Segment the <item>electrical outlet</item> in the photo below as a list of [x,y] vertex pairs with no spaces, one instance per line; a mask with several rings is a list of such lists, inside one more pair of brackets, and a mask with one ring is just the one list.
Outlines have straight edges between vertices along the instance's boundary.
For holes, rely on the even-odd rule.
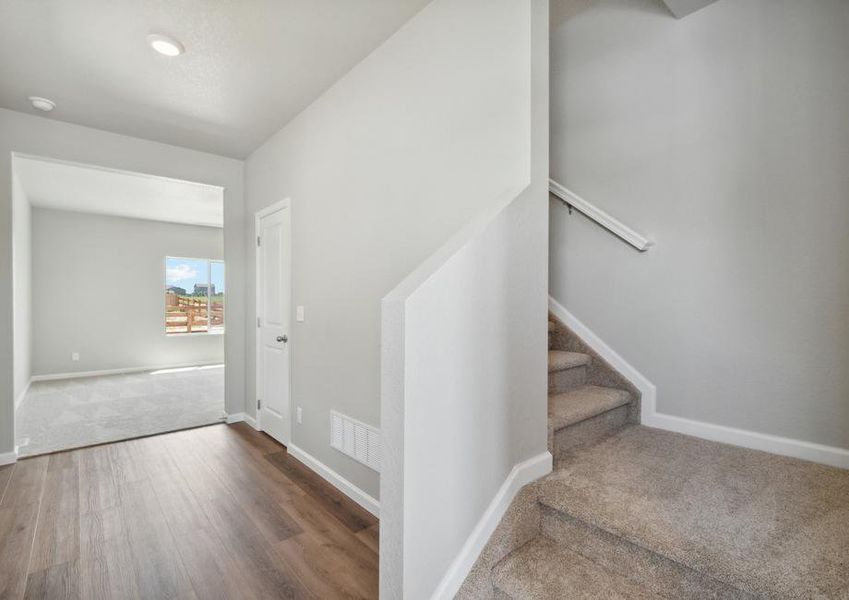
[[296,415],[297,423],[300,424],[302,423],[302,409],[299,405],[296,409]]
[[302,322],[305,320],[304,313],[304,306],[300,305],[296,307],[296,319],[298,322]]
[[77,352],[73,352],[71,355],[72,361],[79,361],[80,359],[80,354]]

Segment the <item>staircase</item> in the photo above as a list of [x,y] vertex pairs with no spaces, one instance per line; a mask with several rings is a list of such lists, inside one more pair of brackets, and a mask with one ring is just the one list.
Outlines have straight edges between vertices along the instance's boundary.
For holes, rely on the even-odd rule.
[[549,429],[548,446],[556,462],[571,451],[594,443],[622,427],[629,422],[638,422],[639,408],[639,392],[626,380],[620,376],[577,337],[551,316],[548,323],[549,337],[548,368],[549,414],[548,425]]
[[456,597],[463,599],[636,599],[849,598],[849,471],[638,426],[639,396],[636,390],[558,321],[549,320],[549,446],[555,459],[554,473],[524,488],[516,497]]

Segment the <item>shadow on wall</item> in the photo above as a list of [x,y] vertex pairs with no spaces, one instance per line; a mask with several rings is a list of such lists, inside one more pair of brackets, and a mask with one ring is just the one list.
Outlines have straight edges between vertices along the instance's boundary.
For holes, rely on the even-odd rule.
[[[590,7],[598,0],[551,0],[550,5],[550,29],[555,30],[569,19]],[[641,2],[634,2],[633,6],[629,6],[629,10],[639,11],[656,14],[662,14],[674,18],[672,14],[661,0],[645,0]]]

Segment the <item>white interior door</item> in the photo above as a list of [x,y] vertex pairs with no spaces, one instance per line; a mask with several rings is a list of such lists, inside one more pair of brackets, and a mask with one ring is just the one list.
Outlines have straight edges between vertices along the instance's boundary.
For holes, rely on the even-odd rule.
[[257,338],[257,366],[258,422],[261,429],[282,443],[289,444],[291,430],[289,336],[290,296],[290,241],[291,221],[288,201],[282,201],[257,214]]

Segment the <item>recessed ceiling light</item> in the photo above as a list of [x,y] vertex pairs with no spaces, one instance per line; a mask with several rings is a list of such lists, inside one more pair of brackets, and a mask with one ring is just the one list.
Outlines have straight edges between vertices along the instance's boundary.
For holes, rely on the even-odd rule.
[[184,46],[177,40],[169,36],[161,34],[151,34],[147,36],[147,41],[152,48],[161,54],[171,57],[177,56],[183,53],[185,50]]
[[55,102],[49,99],[41,97],[32,96],[28,98],[34,108],[45,112],[49,112],[55,108]]

